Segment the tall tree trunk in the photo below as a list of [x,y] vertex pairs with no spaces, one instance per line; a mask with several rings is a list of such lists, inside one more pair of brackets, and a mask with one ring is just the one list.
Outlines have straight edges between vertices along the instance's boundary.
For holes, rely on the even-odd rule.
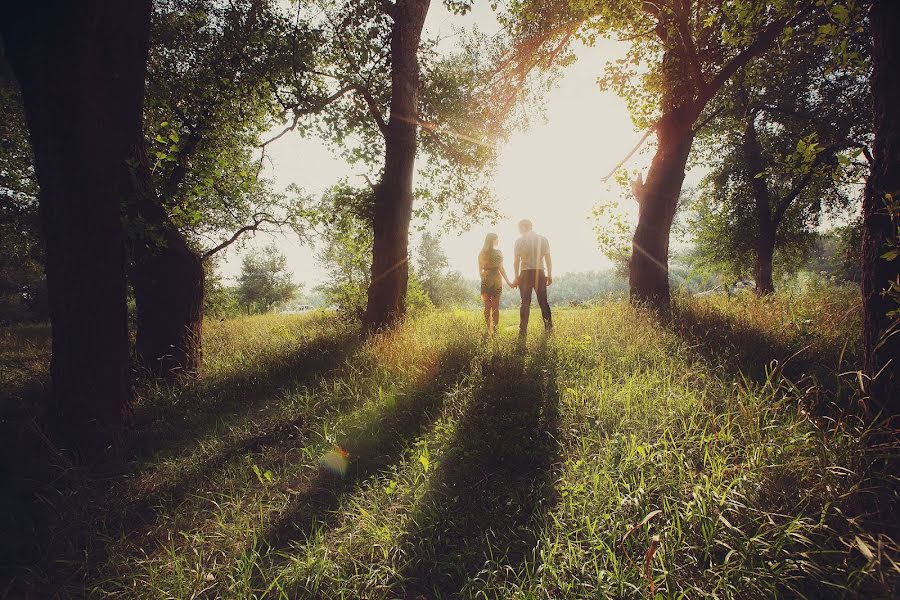
[[773,265],[777,223],[773,220],[771,197],[766,180],[759,175],[764,172],[763,158],[755,126],[755,114],[748,114],[742,144],[744,159],[745,174],[749,181],[754,201],[757,224],[755,252],[754,278],[757,296],[774,294]]
[[[898,212],[897,203],[900,199],[900,116],[897,109],[900,102],[900,3],[893,0],[876,0],[872,6],[870,17],[873,34],[873,69],[871,81],[874,121],[873,165],[865,191],[863,207],[862,278],[861,284],[864,314],[865,371],[870,378],[869,394],[874,407],[894,416],[900,414],[900,372],[898,365],[900,354],[900,331],[897,318],[890,316],[890,312],[899,308],[898,304],[900,287],[894,287],[891,294],[886,292],[894,286],[900,286],[900,258],[889,260],[882,257],[893,244],[898,244]],[[890,194],[893,198],[893,206],[889,208],[886,198]]]
[[757,233],[756,254],[754,268],[754,277],[756,288],[756,294],[760,297],[773,294],[775,290],[774,286],[773,269],[773,262],[775,242],[775,238],[774,231],[765,230],[761,230]]
[[[134,209],[146,231],[133,235],[129,242],[132,259],[131,280],[135,295],[137,313],[136,354],[140,365],[155,375],[198,374],[201,361],[205,271],[200,259],[167,216],[159,201],[146,184],[146,192]],[[149,177],[144,177],[142,182],[149,183]]]
[[74,441],[91,450],[106,447],[129,418],[131,399],[126,301],[126,256],[120,204],[133,193],[129,164],[143,141],[140,136],[143,89],[147,57],[150,13],[150,1],[87,0],[75,3],[60,0],[6,3],[0,14],[0,28],[10,62],[20,83],[35,159],[35,167],[40,189],[40,211],[46,249],[46,268],[53,339],[51,367],[52,389],[50,414]]
[[429,0],[397,0],[391,9],[393,24],[391,44],[391,94],[390,113],[385,133],[385,164],[382,178],[376,188],[373,221],[374,242],[373,247],[372,277],[368,292],[368,301],[362,323],[370,331],[391,327],[405,315],[405,302],[408,280],[408,235],[413,203],[413,191],[412,184],[417,146],[418,98],[419,84],[418,48],[425,18],[429,8]]
[[671,301],[668,274],[668,257],[670,233],[685,174],[685,168],[694,137],[692,127],[696,114],[692,107],[680,107],[666,114],[657,125],[657,149],[652,161],[645,184],[635,193],[639,204],[639,220],[633,239],[633,249],[630,265],[630,296],[633,303],[646,304],[659,309],[668,309]]

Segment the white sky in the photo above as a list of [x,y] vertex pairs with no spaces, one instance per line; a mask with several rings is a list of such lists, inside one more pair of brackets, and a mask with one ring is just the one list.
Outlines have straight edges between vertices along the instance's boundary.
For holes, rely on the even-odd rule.
[[[596,80],[607,60],[625,53],[625,44],[606,40],[595,47],[577,49],[578,60],[568,68],[547,99],[545,123],[537,120],[529,130],[512,135],[501,153],[494,185],[503,219],[495,225],[475,223],[467,233],[442,235],[442,244],[452,267],[468,278],[477,278],[476,257],[486,233],[493,230],[500,235],[500,247],[509,258],[516,233],[516,222],[523,217],[534,220],[535,230],[549,238],[556,274],[606,268],[611,264],[598,250],[589,214],[596,201],[620,196],[616,184],[603,184],[601,178],[625,156],[642,134],[632,126],[624,102],[611,93],[600,93]],[[360,172],[326,149],[319,140],[290,133],[268,147],[267,152],[273,162],[267,173],[280,190],[293,182],[311,194],[319,194],[343,177],[353,178]],[[228,279],[239,274],[241,253],[274,241],[286,256],[296,281],[306,283],[308,289],[321,282],[323,274],[311,248],[301,246],[293,232],[281,235],[259,234],[241,250],[229,250],[221,263],[222,272]],[[452,16],[435,0],[425,28],[429,34],[450,35],[454,28],[477,26],[484,32],[496,31],[497,25],[486,2],[477,2],[474,12],[464,17]],[[629,168],[646,168],[650,161],[647,152],[631,159]],[[621,209],[634,215],[637,205],[631,200],[621,200]],[[418,244],[414,237],[411,248]]]

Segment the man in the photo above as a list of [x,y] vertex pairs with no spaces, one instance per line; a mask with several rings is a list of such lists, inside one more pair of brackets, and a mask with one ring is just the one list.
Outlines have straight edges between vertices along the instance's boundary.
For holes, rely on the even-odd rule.
[[[513,287],[518,286],[521,298],[520,315],[520,336],[526,335],[530,312],[532,292],[536,292],[546,331],[552,330],[552,323],[551,312],[547,297],[547,287],[552,284],[552,263],[547,239],[533,231],[533,223],[526,219],[518,223],[519,230],[522,235],[515,241],[514,258],[514,278]],[[546,263],[546,275],[543,269]]]

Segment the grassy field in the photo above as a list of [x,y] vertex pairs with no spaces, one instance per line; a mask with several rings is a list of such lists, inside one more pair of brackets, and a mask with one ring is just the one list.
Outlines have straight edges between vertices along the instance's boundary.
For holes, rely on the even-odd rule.
[[[3,542],[13,557],[11,595],[144,598],[646,598],[897,597],[897,449],[876,442],[854,416],[856,379],[851,372],[858,359],[858,309],[850,293],[811,296],[683,302],[677,314],[665,324],[618,301],[587,309],[558,309],[552,337],[533,329],[525,346],[516,343],[516,313],[503,313],[499,337],[486,339],[476,312],[431,312],[412,319],[398,331],[368,340],[330,316],[260,316],[207,324],[204,375],[199,382],[169,387],[142,383],[128,456],[113,468],[97,473],[61,455],[49,465],[15,460],[14,490],[7,502],[13,531]],[[46,450],[27,406],[46,389],[46,330],[29,328],[2,332],[2,386],[14,396],[4,408],[7,439],[29,440]]]

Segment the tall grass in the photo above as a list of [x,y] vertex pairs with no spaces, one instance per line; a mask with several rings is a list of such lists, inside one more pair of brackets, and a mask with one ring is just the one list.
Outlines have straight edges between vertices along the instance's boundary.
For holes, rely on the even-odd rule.
[[517,314],[503,313],[500,336],[486,339],[476,312],[434,312],[416,317],[396,331],[367,340],[330,317],[259,316],[208,325],[203,380],[175,386],[142,385],[132,456],[117,472],[98,475],[75,465],[31,488],[46,510],[66,517],[40,523],[30,570],[17,570],[16,590],[134,598],[264,597],[383,598],[631,598],[890,597],[898,592],[896,449],[872,443],[854,414],[851,370],[858,360],[858,311],[849,299],[820,293],[799,297],[682,301],[674,319],[664,323],[619,301],[584,310],[558,310],[552,337],[533,328],[525,345],[515,338]]

